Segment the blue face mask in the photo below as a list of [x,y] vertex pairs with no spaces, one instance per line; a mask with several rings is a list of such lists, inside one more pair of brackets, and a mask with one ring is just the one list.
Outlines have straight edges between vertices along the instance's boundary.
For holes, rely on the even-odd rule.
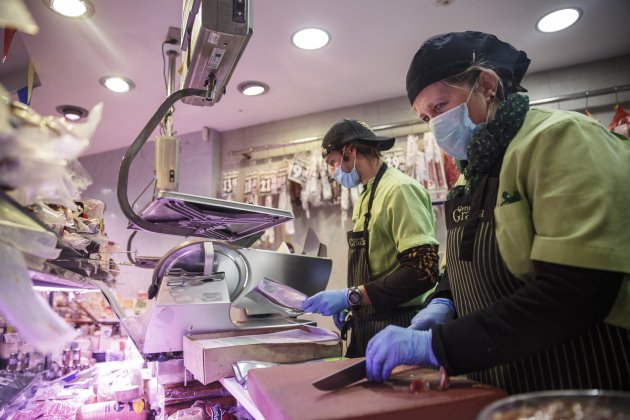
[[355,156],[354,166],[351,172],[346,172],[342,170],[341,165],[337,167],[333,174],[333,177],[337,183],[349,189],[353,188],[359,185],[360,179],[358,173],[356,169],[356,158]]
[[474,86],[465,102],[433,118],[429,122],[429,126],[435,137],[437,144],[447,153],[458,160],[467,160],[467,148],[477,127],[471,120],[469,116],[467,104],[474,90]]

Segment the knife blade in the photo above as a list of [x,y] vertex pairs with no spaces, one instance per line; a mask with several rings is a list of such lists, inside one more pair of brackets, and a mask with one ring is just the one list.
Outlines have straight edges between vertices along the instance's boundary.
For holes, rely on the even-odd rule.
[[343,368],[333,373],[319,379],[312,383],[318,390],[329,391],[339,389],[365,378],[366,376],[366,362],[364,357],[362,359]]

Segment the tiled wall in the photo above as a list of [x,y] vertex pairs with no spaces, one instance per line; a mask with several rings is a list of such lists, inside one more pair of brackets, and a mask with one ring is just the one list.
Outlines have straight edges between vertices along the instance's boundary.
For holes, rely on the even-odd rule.
[[[270,160],[271,152],[253,154],[250,160],[229,152],[246,149],[253,146],[276,145],[298,139],[323,135],[334,122],[345,117],[361,119],[373,126],[416,119],[405,96],[387,100],[328,111],[221,133],[212,132],[208,140],[203,140],[204,136],[202,131],[182,136],[181,192],[217,197],[221,171],[266,163]],[[630,55],[622,57],[527,76],[523,82],[531,99],[537,99],[592,90],[630,83]],[[130,232],[126,228],[126,220],[120,212],[116,196],[118,169],[124,149],[83,157],[81,161],[94,179],[94,183],[83,196],[101,199],[108,204],[105,223],[110,238],[125,247]],[[328,288],[340,288],[345,286],[347,252],[344,229],[341,229],[339,208],[328,207],[311,210],[311,218],[307,220],[302,209],[295,209],[296,221],[296,235],[284,238],[290,241],[301,251],[307,228],[312,227],[320,238],[328,247],[328,251],[333,260],[333,273]],[[128,196],[132,202],[152,178],[153,150],[148,145],[133,163]],[[132,248],[142,255],[163,255],[168,249],[186,239],[144,232],[137,235]],[[138,289],[146,289],[150,281],[152,271],[129,267],[122,267],[119,290],[122,295],[133,296]],[[589,98],[588,108],[598,120],[608,124],[613,115],[614,95]],[[548,105],[548,107],[583,111],[586,103],[585,99]],[[630,109],[630,91],[618,94],[619,100],[626,109]],[[278,154],[295,152],[291,147],[272,148]],[[383,135],[403,135],[405,129],[395,131],[382,131]],[[444,238],[443,227],[438,225],[438,238]],[[146,203],[147,192],[139,204]],[[318,146],[319,142],[313,142],[311,146]],[[126,261],[122,254],[118,260]]]

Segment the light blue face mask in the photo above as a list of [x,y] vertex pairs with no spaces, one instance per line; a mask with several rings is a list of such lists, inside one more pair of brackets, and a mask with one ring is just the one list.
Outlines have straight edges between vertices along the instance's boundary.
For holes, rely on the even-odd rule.
[[438,146],[451,156],[458,160],[467,160],[467,148],[471,140],[477,125],[472,122],[469,116],[467,104],[474,90],[476,83],[475,83],[465,103],[463,103],[433,118],[429,122],[429,126],[435,137]]
[[356,158],[355,156],[354,166],[351,172],[347,172],[343,171],[340,164],[333,173],[333,177],[337,183],[349,189],[353,188],[358,186],[360,182],[360,178],[356,169]]

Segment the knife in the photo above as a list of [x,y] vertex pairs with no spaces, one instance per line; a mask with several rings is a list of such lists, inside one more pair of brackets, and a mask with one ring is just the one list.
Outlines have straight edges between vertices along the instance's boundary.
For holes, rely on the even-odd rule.
[[344,387],[360,380],[366,378],[366,362],[364,357],[362,359],[324,377],[319,379],[312,383],[317,389],[324,391],[329,391],[338,389]]

